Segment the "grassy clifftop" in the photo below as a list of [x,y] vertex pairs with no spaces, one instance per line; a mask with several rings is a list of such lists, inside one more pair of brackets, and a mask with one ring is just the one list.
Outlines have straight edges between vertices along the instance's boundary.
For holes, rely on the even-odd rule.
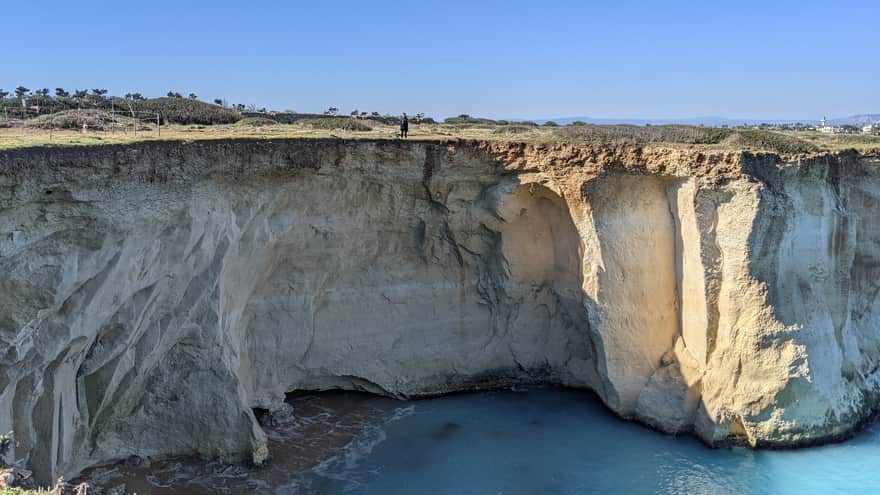
[[[662,126],[601,125],[541,126],[514,124],[444,124],[410,125],[410,138],[434,140],[467,139],[498,141],[632,145],[660,144],[678,147],[714,149],[767,151],[789,156],[852,148],[865,152],[880,150],[880,136],[832,135],[809,132],[781,132],[758,129],[729,129],[674,125]],[[160,129],[143,122],[135,133],[132,126],[117,126],[89,127],[85,133],[71,125],[53,126],[56,122],[10,128],[0,128],[0,149],[40,146],[82,146],[127,143],[154,140],[172,140],[185,141],[238,138],[271,139],[289,138],[398,139],[398,127],[373,120],[337,118],[304,119],[291,124],[285,124],[263,118],[248,118],[233,124],[218,124],[162,125]]]

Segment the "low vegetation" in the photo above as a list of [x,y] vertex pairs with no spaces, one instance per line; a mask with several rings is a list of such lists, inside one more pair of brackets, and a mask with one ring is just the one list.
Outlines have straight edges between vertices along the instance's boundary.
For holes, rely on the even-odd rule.
[[554,134],[561,137],[590,142],[620,144],[671,143],[700,144],[717,144],[732,134],[732,130],[719,128],[676,125],[650,126],[620,125],[588,125],[567,126],[554,129]]
[[270,118],[262,117],[246,117],[236,122],[235,125],[241,127],[259,127],[266,126],[279,125],[279,122]]
[[505,126],[500,126],[494,129],[493,134],[498,135],[508,134],[515,135],[529,134],[534,132],[535,128],[531,126],[519,125],[503,125]]
[[444,124],[455,125],[474,125],[493,126],[498,124],[498,121],[490,119],[473,117],[466,114],[462,114],[456,117],[452,117],[444,119]]
[[586,124],[561,127],[553,131],[556,136],[572,140],[599,143],[622,144],[673,143],[700,145],[716,145],[733,148],[740,148],[770,151],[782,154],[798,154],[819,151],[819,147],[805,140],[784,133],[758,129],[737,129],[675,125],[649,126],[621,125],[595,125]]
[[314,129],[325,130],[337,130],[359,132],[367,132],[372,130],[373,126],[364,121],[343,117],[327,117],[325,118],[308,119],[300,121],[305,125]]
[[[126,98],[106,96],[106,90],[94,89],[91,94],[83,90],[72,94],[65,92],[51,96],[40,90],[36,93],[13,97],[0,97],[0,115],[5,119],[26,119],[73,110],[100,110],[131,114],[137,118],[155,121],[157,114],[162,123],[193,124],[215,125],[233,123],[242,117],[238,111],[220,105],[203,102],[196,99],[176,96],[148,99],[137,93],[129,94]],[[6,92],[0,90],[0,95]]]
[[98,130],[105,131],[133,129],[136,124],[139,131],[152,128],[139,120],[102,110],[92,109],[85,110],[67,110],[52,114],[43,115],[21,122],[22,127],[41,129],[49,129]]
[[814,132],[805,133],[799,131],[797,137],[812,144],[820,149],[837,148],[851,148],[859,150],[880,149],[880,135],[851,135],[829,134]]
[[120,110],[133,112],[136,117],[147,119],[154,119],[157,115],[162,123],[216,125],[233,123],[241,119],[241,113],[224,107],[199,101],[199,100],[174,97],[165,97],[150,99],[138,100],[118,98],[114,100],[114,107]]
[[796,154],[820,151],[820,148],[813,144],[799,138],[780,133],[762,130],[752,129],[737,129],[722,143],[731,147],[755,149],[773,151],[782,154]]
[[[357,111],[343,116],[336,107],[330,107],[322,114],[308,114],[291,111],[273,112],[239,104],[229,105],[219,98],[210,103],[200,101],[195,94],[169,91],[168,96],[149,99],[138,93],[128,93],[124,98],[107,96],[107,91],[99,88],[69,92],[57,87],[53,96],[48,89],[33,90],[19,86],[13,96],[0,89],[0,149],[44,145],[77,145],[84,146],[148,140],[297,137],[366,137],[380,139],[397,139],[399,116]],[[426,139],[488,139],[539,142],[575,142],[636,145],[656,143],[674,145],[763,150],[789,155],[849,147],[880,154],[880,136],[821,133],[803,126],[792,128],[761,126],[754,128],[721,128],[683,125],[597,125],[576,121],[563,125],[549,120],[541,125],[529,121],[496,120],[463,114],[448,118],[441,125],[421,113],[410,117],[410,137]],[[129,132],[154,130],[161,123],[161,132]]]

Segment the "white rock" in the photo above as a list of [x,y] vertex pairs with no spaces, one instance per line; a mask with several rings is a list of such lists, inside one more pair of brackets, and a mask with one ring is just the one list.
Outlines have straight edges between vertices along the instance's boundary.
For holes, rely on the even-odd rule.
[[150,143],[121,147],[0,152],[0,232],[18,232],[0,239],[0,431],[16,431],[15,458],[26,458],[40,482],[119,458],[189,454],[263,461],[270,454],[252,408],[276,410],[288,391],[342,388],[405,397],[537,382],[593,389],[614,411],[670,432],[693,431],[707,442],[789,446],[834,439],[854,429],[877,408],[880,354],[878,290],[880,277],[880,180],[875,162],[843,153],[785,165],[772,157],[659,149],[492,143],[444,144],[307,141]]

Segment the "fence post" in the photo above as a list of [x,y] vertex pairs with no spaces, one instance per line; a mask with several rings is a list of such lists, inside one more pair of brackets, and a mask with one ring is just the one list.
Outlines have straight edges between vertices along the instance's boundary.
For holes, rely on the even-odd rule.
[[156,118],[156,123],[157,137],[161,137],[160,120],[160,116],[158,112],[157,111]]

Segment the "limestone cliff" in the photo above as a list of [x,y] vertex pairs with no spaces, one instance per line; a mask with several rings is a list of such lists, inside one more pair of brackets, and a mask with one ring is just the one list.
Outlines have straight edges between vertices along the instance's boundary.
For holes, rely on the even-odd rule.
[[593,389],[612,410],[670,432],[693,432],[710,444],[745,443],[754,446],[792,446],[840,438],[876,411],[880,386],[880,215],[880,178],[876,159],[847,152],[785,161],[774,155],[680,149],[548,144],[308,140],[160,142],[121,146],[0,151],[0,431],[16,431],[15,459],[26,459],[42,480],[129,455],[160,456],[172,454],[266,458],[266,439],[251,410],[278,407],[288,391],[344,388],[407,398],[463,390],[540,382]]

